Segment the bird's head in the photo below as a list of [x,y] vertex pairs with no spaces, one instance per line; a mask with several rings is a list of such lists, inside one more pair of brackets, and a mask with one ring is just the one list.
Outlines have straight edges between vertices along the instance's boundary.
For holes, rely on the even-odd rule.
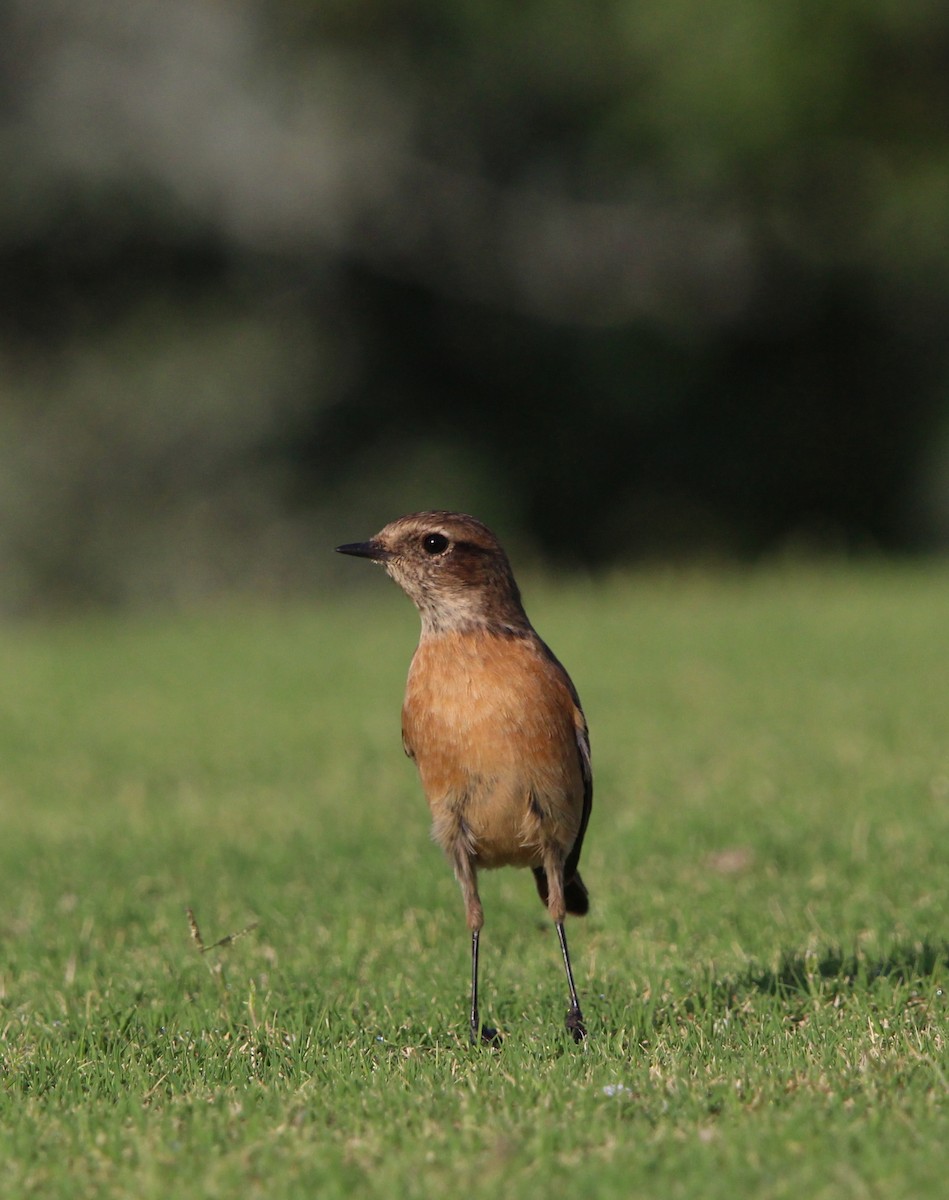
[[379,562],[419,608],[424,634],[483,626],[516,631],[529,628],[508,558],[494,534],[482,523],[469,515],[444,511],[412,513],[390,523],[368,541],[337,546],[337,551]]

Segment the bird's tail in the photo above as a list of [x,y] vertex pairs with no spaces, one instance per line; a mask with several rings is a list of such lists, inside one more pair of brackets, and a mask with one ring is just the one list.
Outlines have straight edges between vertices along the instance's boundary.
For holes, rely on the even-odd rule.
[[[565,880],[564,889],[565,902],[568,913],[581,916],[587,914],[589,910],[589,897],[587,889],[579,873],[575,872],[569,879]],[[537,888],[541,900],[546,906],[548,898],[548,888],[547,877],[543,867],[534,867],[533,871]]]

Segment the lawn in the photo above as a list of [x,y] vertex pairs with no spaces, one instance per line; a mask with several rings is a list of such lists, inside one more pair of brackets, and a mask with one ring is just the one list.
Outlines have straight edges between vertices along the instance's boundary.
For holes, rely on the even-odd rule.
[[526,872],[483,876],[482,1015],[505,1034],[500,1051],[467,1045],[468,940],[457,886],[428,835],[425,802],[399,741],[401,687],[418,628],[412,606],[379,574],[358,594],[287,607],[227,607],[172,617],[98,618],[0,628],[0,1194],[4,1197],[466,1197],[914,1197],[942,1194],[949,1141],[949,568],[826,566],[754,573],[647,573],[595,583],[522,581],[531,618],[572,672],[590,720],[597,791],[583,864],[593,910],[568,928],[590,1039],[576,1048],[563,1029],[566,998],[555,937]]

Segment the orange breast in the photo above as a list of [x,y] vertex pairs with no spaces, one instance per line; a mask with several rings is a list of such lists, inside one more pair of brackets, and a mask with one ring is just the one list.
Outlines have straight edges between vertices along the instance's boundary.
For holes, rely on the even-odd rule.
[[577,740],[578,713],[563,672],[534,637],[509,637],[478,631],[445,633],[422,638],[410,668],[403,712],[403,732],[407,750],[415,759],[434,820],[434,834],[444,847],[462,828],[479,866],[539,865],[545,840],[568,852],[577,835],[583,806],[583,784]]

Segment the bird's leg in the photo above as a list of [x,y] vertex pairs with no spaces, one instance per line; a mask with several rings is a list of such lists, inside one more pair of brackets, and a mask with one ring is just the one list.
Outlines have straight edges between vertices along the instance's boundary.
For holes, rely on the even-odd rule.
[[480,930],[472,930],[471,1006],[470,1011],[470,1041],[473,1046],[482,1042],[493,1043],[497,1040],[497,1031],[486,1026],[482,1027],[480,1021],[478,1002],[478,976],[479,940]]
[[481,1025],[478,1004],[478,975],[479,941],[480,930],[476,929],[472,931],[472,962],[471,985],[470,1030],[470,1041],[472,1045],[482,1044],[494,1047],[500,1046],[502,1040],[496,1028]]
[[567,979],[570,1003],[570,1007],[566,1017],[566,1027],[576,1043],[581,1041],[587,1036],[577,993],[570,960],[564,925],[566,910],[564,895],[563,860],[553,852],[548,852],[545,856],[544,867],[547,878],[548,890],[548,910],[555,923],[560,944]]
[[462,890],[465,902],[467,923],[471,932],[471,978],[470,1041],[472,1045],[482,1044],[496,1046],[502,1044],[497,1029],[481,1025],[479,1013],[478,998],[479,935],[483,922],[483,912],[478,891],[475,868],[467,854],[457,854],[455,864],[455,872]]
[[573,1037],[574,1041],[579,1043],[587,1036],[585,1027],[572,971],[563,921],[557,921],[556,927],[560,943],[566,974],[570,999],[570,1008],[566,1017],[566,1027]]

